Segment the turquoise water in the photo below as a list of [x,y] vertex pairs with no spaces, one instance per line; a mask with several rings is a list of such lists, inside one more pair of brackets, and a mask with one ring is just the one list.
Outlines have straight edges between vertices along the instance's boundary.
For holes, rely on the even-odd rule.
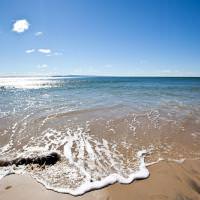
[[137,178],[143,178],[148,176],[148,172],[145,166],[163,160],[180,161],[187,159],[199,158],[200,124],[200,78],[119,77],[97,77],[64,76],[60,77],[0,77],[0,146],[1,160],[10,160],[15,158],[47,154],[53,151],[58,152],[62,158],[60,162],[42,169],[37,166],[0,167],[0,177],[10,173],[28,174],[43,184],[47,188],[76,195],[81,194],[93,188],[98,188],[117,181],[121,183],[128,183]]

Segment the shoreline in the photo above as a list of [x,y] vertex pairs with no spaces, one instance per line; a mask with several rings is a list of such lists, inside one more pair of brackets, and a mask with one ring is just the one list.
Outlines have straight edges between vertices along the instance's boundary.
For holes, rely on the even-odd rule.
[[169,161],[163,161],[156,164],[147,167],[150,173],[149,178],[141,180],[136,180],[129,184],[122,184],[116,183],[103,188],[91,191],[84,194],[80,196],[73,196],[69,194],[64,194],[56,192],[51,190],[47,190],[43,185],[39,183],[31,177],[27,176],[19,175],[9,175],[0,180],[0,199],[9,200],[16,198],[21,200],[30,199],[30,200],[37,199],[50,199],[67,200],[76,199],[91,200],[89,199],[108,200],[115,199],[117,200],[124,199],[128,200],[135,199],[143,200],[141,199],[151,199],[153,200],[158,199],[162,200],[168,199],[187,200],[194,199],[192,200],[200,199],[200,160],[187,160],[182,163],[178,163]]

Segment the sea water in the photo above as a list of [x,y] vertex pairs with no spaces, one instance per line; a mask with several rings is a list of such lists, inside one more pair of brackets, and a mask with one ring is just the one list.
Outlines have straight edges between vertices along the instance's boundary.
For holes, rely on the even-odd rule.
[[47,166],[27,165],[0,167],[0,179],[10,173],[23,174],[28,174],[49,189],[74,195],[80,195],[90,190],[103,187],[116,182],[123,183],[130,183],[136,179],[147,178],[149,173],[146,167],[151,164],[156,163],[162,160],[176,161],[180,162],[186,159],[198,159],[200,151],[200,78],[121,77],[57,76],[53,77],[0,77],[0,160],[12,160],[18,158],[34,157],[47,154],[51,152],[56,152],[61,155],[61,160],[53,165]]

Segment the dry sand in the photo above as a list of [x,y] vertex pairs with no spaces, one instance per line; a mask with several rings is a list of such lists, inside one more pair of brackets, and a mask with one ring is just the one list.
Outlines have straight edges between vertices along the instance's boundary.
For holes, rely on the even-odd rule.
[[116,184],[106,187],[102,189],[89,192],[83,195],[78,197],[74,197],[70,195],[57,193],[46,189],[46,188],[31,178],[26,176],[12,175],[6,177],[0,181],[0,200],[34,200],[38,199],[59,200],[76,200],[80,199],[87,200],[94,200],[92,199],[101,200],[149,200],[168,200],[166,199],[175,200],[196,200],[200,199],[200,160],[195,160],[191,161],[185,161],[184,163],[180,164],[172,162],[166,162],[164,161],[157,164],[149,167],[150,173],[151,174],[148,179],[135,181],[131,184],[127,185]]

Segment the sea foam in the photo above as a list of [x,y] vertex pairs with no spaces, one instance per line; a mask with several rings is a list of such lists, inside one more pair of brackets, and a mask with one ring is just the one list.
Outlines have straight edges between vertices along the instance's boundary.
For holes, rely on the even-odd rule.
[[[41,179],[34,177],[37,181],[44,185],[47,189],[53,190],[57,192],[70,194],[74,196],[78,196],[83,194],[89,191],[102,188],[109,185],[113,184],[117,182],[123,184],[128,184],[138,179],[143,179],[148,178],[149,174],[148,168],[147,170],[144,160],[144,157],[147,151],[146,150],[142,150],[137,153],[137,156],[140,160],[140,162],[138,170],[131,174],[126,178],[116,173],[111,174],[106,177],[101,179],[102,180],[92,182],[88,181],[84,183],[79,187],[73,190],[72,189],[62,188],[57,188],[53,187],[49,184]],[[65,153],[68,153],[68,149],[67,152]]]
[[[133,180],[147,178],[149,173],[145,165],[144,158],[147,151],[145,150],[138,151],[137,153],[133,152],[131,158],[125,158],[123,153],[119,151],[118,145],[114,142],[109,141],[104,138],[98,139],[87,133],[81,128],[77,128],[76,130],[66,129],[64,134],[61,132],[54,129],[46,129],[41,136],[34,140],[30,140],[22,149],[22,151],[17,152],[16,157],[24,157],[44,154],[57,149],[63,145],[63,150],[57,151],[62,157],[61,161],[51,166],[47,166],[43,169],[36,167],[32,169],[28,166],[16,166],[0,167],[0,178],[12,173],[29,175],[45,186],[48,189],[63,193],[68,193],[75,196],[83,194],[91,190],[98,189],[117,182],[124,184],[131,183]],[[129,146],[124,144],[120,148],[124,146]],[[128,165],[132,164],[133,168]],[[125,147],[124,150],[128,150]],[[5,150],[6,148],[0,149]]]

